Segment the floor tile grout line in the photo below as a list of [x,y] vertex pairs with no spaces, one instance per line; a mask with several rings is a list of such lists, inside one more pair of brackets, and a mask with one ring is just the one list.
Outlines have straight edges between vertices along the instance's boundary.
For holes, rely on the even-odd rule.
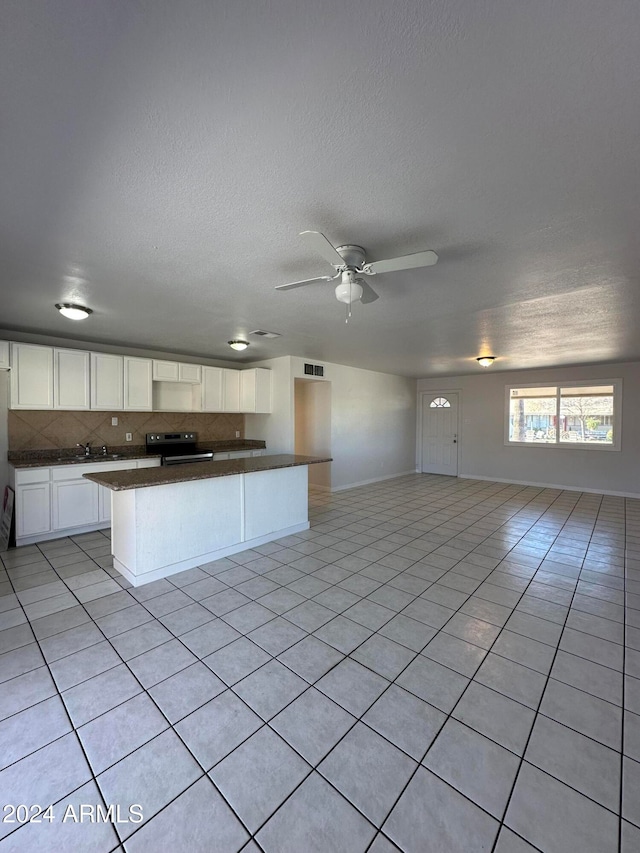
[[[64,699],[60,691],[57,692],[61,700],[70,723],[73,728],[74,733],[82,751],[90,771],[92,775],[92,778],[96,785],[100,794],[101,798],[103,799],[103,803],[105,802],[104,797],[101,786],[99,781],[98,776],[114,767],[129,756],[134,754],[138,749],[145,746],[150,743],[161,734],[165,731],[171,730],[178,737],[180,741],[187,750],[189,754],[198,765],[203,771],[203,773],[206,777],[207,772],[187,745],[176,730],[171,722],[167,718],[162,709],[158,706],[153,697],[143,686],[140,682],[135,673],[127,666],[127,662],[120,656],[116,649],[114,649],[115,652],[120,658],[122,662],[127,668],[139,685],[141,689],[141,692],[149,698],[167,723],[167,728],[153,736],[153,737],[143,743],[130,752],[120,757],[120,759],[102,770],[101,770],[100,774],[96,775],[85,751],[81,740],[78,734],[77,728],[75,727],[67,709]],[[231,806],[223,795],[219,790],[218,792],[232,812],[240,822],[249,834],[251,837],[251,834],[245,824],[241,821],[240,816],[235,813]],[[115,849],[118,849],[129,838],[137,832],[135,831],[128,836],[127,835],[127,839],[122,839],[119,832],[118,833],[116,828],[116,833],[119,839],[119,843]],[[163,810],[161,809],[148,820],[150,821],[145,821],[139,829],[141,828],[152,820]],[[176,796],[181,796],[184,791],[182,791]],[[117,707],[125,703],[119,703]],[[57,685],[54,678],[54,682],[57,688]],[[93,620],[95,625],[96,624],[94,620]],[[215,786],[217,791],[217,786]],[[165,806],[169,804],[165,804]]]
[[[514,777],[510,792],[505,805],[501,822],[501,826],[507,826],[504,822],[513,796],[522,767],[525,763],[525,756],[538,718],[545,693],[551,677],[551,672],[556,659],[570,610],[570,605],[562,628],[562,632],[559,638],[559,642],[548,674],[545,681],[545,686],[541,692],[540,697],[524,748],[518,769]],[[601,499],[596,516],[596,521],[602,505],[602,499]],[[492,853],[495,853],[497,837],[492,849]],[[552,774],[548,774],[552,778],[556,778]],[[564,784],[568,784],[561,780],[557,780]],[[573,786],[566,785],[574,790]],[[582,792],[577,792],[584,796]]]
[[[79,747],[91,777],[90,781],[92,781],[95,785],[102,802],[106,810],[106,802],[103,796],[102,791],[98,783],[97,779],[87,755],[83,744],[79,736],[76,728],[70,715],[66,705],[58,688],[57,683],[46,660],[43,655],[39,640],[34,636],[35,642],[37,643],[39,651],[47,667],[50,677],[57,690],[57,696],[63,708],[69,724],[71,728],[71,730],[48,744],[44,744],[45,747],[67,735],[73,733],[76,742]],[[30,755],[34,754],[39,750],[35,750],[26,756],[22,756],[20,760]],[[7,836],[11,835],[16,831],[23,827],[19,825],[14,831]],[[110,850],[117,850],[119,845],[118,844]],[[117,837],[118,834],[116,830],[113,830]],[[66,794],[62,796],[70,796]],[[88,783],[84,782],[83,785]],[[44,747],[39,747],[40,749]],[[13,762],[14,764],[18,762]]]
[[[623,605],[624,609],[623,616],[623,646],[622,677],[622,695],[621,700],[622,704],[621,723],[620,764],[619,814],[618,831],[618,852],[622,853],[622,846],[624,787],[624,770],[625,718],[626,682],[626,658],[627,636],[627,597],[626,592],[627,570],[625,564],[625,570],[623,578],[624,587],[623,592]],[[627,521],[627,510],[628,504],[625,499],[625,530]]]
[[[451,717],[457,706],[466,692],[473,679],[471,678],[452,708],[446,715],[445,719],[443,722],[436,735],[427,748],[415,771],[411,775],[410,777],[394,802],[385,819],[381,825],[381,829],[406,790],[412,780],[417,773],[419,768],[423,766],[423,762],[432,746],[436,741],[440,733]],[[489,814],[484,808],[474,801],[472,800],[448,782],[436,774],[434,775],[458,793],[470,801],[477,807]],[[503,820],[498,820],[498,832],[497,830],[494,846],[497,841],[501,826],[503,825]],[[486,653],[488,654],[500,635],[499,633]],[[508,802],[503,812],[503,819],[506,812]],[[521,597],[525,595],[526,589],[522,593]],[[535,716],[532,725],[532,729],[535,722]],[[492,815],[490,815],[495,820],[497,819]],[[517,773],[513,784],[517,778]],[[515,611],[515,605],[513,609]]]
[[414,600],[415,600],[415,599],[414,598]]

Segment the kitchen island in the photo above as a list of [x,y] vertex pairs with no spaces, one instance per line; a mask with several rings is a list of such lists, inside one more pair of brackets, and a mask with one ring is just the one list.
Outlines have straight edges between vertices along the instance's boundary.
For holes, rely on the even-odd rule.
[[88,473],[84,476],[111,491],[112,547],[115,568],[135,586],[150,582],[309,528],[308,511],[308,465],[327,462],[332,459],[286,454],[215,462],[211,461],[146,469]]

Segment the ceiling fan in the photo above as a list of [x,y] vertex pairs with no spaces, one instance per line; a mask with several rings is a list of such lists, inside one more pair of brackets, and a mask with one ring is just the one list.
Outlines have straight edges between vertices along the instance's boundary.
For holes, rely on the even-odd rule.
[[308,285],[320,281],[331,281],[341,279],[335,289],[336,298],[350,307],[356,301],[367,304],[379,299],[378,295],[360,275],[370,276],[390,272],[429,266],[437,263],[438,255],[430,250],[395,258],[367,263],[364,248],[354,245],[342,245],[335,248],[321,232],[307,230],[300,233],[310,246],[336,269],[334,276],[322,276],[276,286],[275,290],[286,290]]

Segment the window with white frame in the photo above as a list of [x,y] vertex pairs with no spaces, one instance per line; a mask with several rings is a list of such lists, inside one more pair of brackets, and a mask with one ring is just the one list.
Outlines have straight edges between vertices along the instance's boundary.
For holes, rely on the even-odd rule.
[[540,385],[506,386],[506,421],[505,442],[510,445],[528,445],[620,450],[621,406],[621,380],[612,380],[605,383],[585,382],[576,382],[563,385]]

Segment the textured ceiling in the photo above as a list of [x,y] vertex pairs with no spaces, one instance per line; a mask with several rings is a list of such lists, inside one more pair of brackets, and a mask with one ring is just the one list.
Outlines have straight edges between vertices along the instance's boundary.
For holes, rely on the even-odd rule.
[[[475,356],[488,352],[498,356],[497,368],[519,368],[640,358],[640,162],[640,7],[637,0],[393,0],[179,0],[4,0],[0,17],[1,116],[0,323],[4,328],[244,361],[289,354],[414,376],[476,371]],[[310,253],[297,233],[305,228],[323,231],[334,244],[359,243],[373,260],[431,248],[441,256],[437,267],[387,274],[369,280],[381,297],[373,305],[356,305],[349,325],[329,283],[278,293],[274,285],[332,272],[326,262]],[[244,356],[232,356],[225,342],[259,327],[283,333],[277,341],[254,339]],[[57,315],[52,306],[57,301],[82,301],[95,311],[81,327]]]

